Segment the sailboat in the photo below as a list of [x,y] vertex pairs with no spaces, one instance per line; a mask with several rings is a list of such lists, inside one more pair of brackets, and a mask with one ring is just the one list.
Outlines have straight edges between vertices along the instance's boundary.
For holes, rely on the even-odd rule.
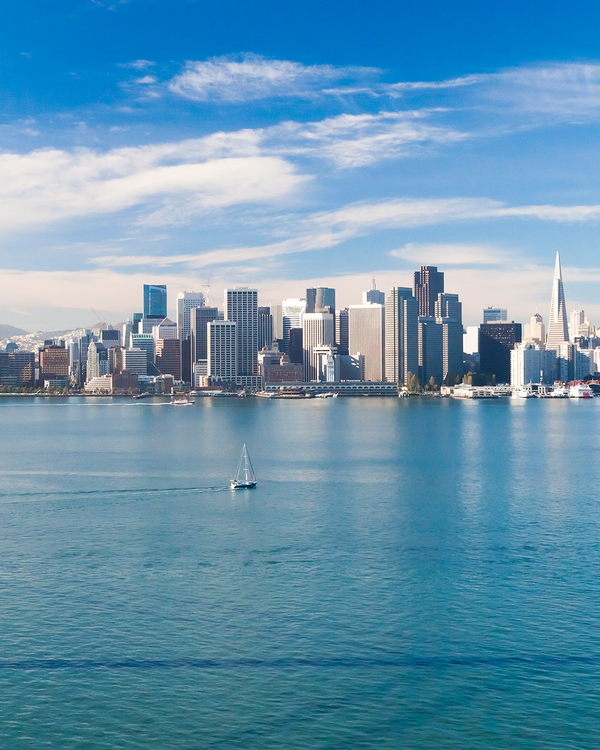
[[231,489],[243,489],[256,487],[257,482],[250,458],[245,444],[244,443],[235,478],[230,481]]

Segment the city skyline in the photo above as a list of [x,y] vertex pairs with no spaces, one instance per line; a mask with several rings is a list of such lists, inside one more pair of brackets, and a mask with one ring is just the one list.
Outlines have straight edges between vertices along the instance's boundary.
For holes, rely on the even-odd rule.
[[[2,34],[4,110],[0,164],[0,322],[29,330],[66,328],[95,321],[88,302],[107,320],[121,319],[135,305],[140,284],[167,284],[170,297],[209,280],[216,300],[227,286],[245,284],[257,289],[264,304],[313,286],[336,288],[339,308],[358,303],[374,273],[380,288],[411,287],[411,274],[419,264],[443,266],[447,285],[464,300],[463,322],[475,323],[483,306],[498,305],[525,321],[535,309],[544,309],[556,251],[560,250],[572,305],[599,319],[597,241],[600,196],[596,142],[600,116],[600,70],[592,28],[600,10],[585,2],[566,15],[537,3],[486,10],[484,35],[480,8],[432,2],[415,8],[377,1],[365,15],[354,9],[340,17],[327,2],[288,9],[289,23],[268,1],[251,12],[239,2],[212,8],[186,0],[144,4],[143,34],[139,33],[141,3],[57,2],[50,8],[37,0],[25,7],[10,5]],[[92,34],[100,41],[93,48],[80,42]],[[62,40],[60,49],[50,41],[56,33]],[[344,29],[331,35],[322,29]]]

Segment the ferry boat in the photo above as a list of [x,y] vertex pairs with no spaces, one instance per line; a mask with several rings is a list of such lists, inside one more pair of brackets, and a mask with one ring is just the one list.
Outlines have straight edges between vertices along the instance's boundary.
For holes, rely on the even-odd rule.
[[577,398],[588,399],[593,397],[593,393],[591,389],[588,385],[580,384],[571,386],[569,390],[569,398]]
[[235,478],[230,481],[231,490],[256,488],[257,483],[256,478],[248,452],[245,444],[244,443]]
[[511,396],[512,399],[525,399],[533,397],[533,393],[525,388],[521,387],[517,387],[512,391]]
[[179,399],[173,400],[171,400],[170,404],[180,406],[191,405],[195,404],[195,401],[184,397]]

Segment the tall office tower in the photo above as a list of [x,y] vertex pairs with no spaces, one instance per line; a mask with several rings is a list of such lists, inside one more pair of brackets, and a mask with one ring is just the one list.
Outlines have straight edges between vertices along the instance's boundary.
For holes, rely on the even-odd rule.
[[387,298],[385,309],[385,379],[389,382],[407,384],[408,374],[418,376],[418,303],[410,288],[398,287],[392,289]]
[[348,313],[348,307],[343,310],[337,310],[335,314],[335,343],[338,355],[345,356],[349,354],[348,323],[349,316]]
[[460,303],[458,294],[440,293],[435,303],[435,318],[447,318],[462,324],[462,303]]
[[273,340],[278,341],[281,351],[283,351],[282,347],[283,345],[283,324],[282,303],[280,302],[274,304],[272,303],[270,307],[273,324]]
[[176,324],[168,318],[163,319],[155,324],[152,329],[152,334],[155,341],[168,339],[178,339],[177,333],[178,329]]
[[153,335],[150,333],[135,333],[131,335],[131,349],[141,349],[146,352],[147,360],[147,374],[152,376],[156,371],[154,365],[154,351],[155,343]]
[[303,364],[304,359],[303,348],[302,328],[292,328],[289,332],[289,361],[295,364]]
[[290,298],[282,300],[282,323],[283,345],[283,351],[289,354],[289,333],[291,328],[302,328],[302,317],[306,310],[306,299]]
[[273,316],[272,318],[270,307],[258,307],[258,351],[262,350],[265,346],[270,349],[274,340],[273,333]]
[[122,344],[125,348],[128,348],[130,344],[130,338],[132,331],[133,333],[133,328],[131,323],[128,318],[127,322],[122,325],[122,336],[121,340]]
[[164,339],[159,339],[155,340],[155,365],[160,374],[165,375],[172,375],[175,380],[181,380],[181,360],[180,341],[176,338],[168,338]]
[[158,318],[163,319],[167,317],[167,289],[166,285],[157,285],[145,284],[143,288],[144,296],[144,318]]
[[227,320],[223,321],[215,320],[207,324],[207,375],[228,382],[234,382],[238,376],[237,367],[237,343],[238,339],[236,322]]
[[307,288],[306,297],[306,313],[328,313],[335,314],[335,289],[325,287]]
[[88,381],[95,377],[100,377],[109,373],[108,351],[104,344],[97,342],[90,342],[88,349],[86,380]]
[[573,343],[575,342],[575,338],[581,335],[579,331],[580,327],[584,325],[585,317],[585,312],[582,310],[573,310],[569,317],[569,340]]
[[451,378],[453,384],[463,378],[463,340],[462,307],[457,294],[440,293],[435,305],[436,319],[437,323],[442,325],[442,356],[443,360],[442,377],[445,382],[447,378]]
[[144,376],[147,375],[147,354],[145,350],[137,348],[131,348],[123,350],[123,369],[131,373]]
[[377,291],[375,279],[373,277],[372,281],[372,285],[370,290],[366,292],[363,292],[363,305],[370,303],[376,304],[385,305],[385,293],[378,290]]
[[534,313],[536,314],[530,318],[530,323],[524,326],[524,330],[523,341],[529,344],[538,344],[545,347],[546,336],[545,331],[545,327],[542,316],[538,313]]
[[144,318],[143,313],[133,313],[132,320],[132,332],[134,333],[138,333],[139,331],[139,325],[140,321]]
[[196,292],[188,292],[184,291],[179,293],[177,299],[177,337],[183,342],[190,334],[191,309],[202,307],[204,303],[204,294]]
[[557,251],[552,292],[548,331],[547,335],[546,346],[547,349],[557,349],[559,344],[569,341],[569,337],[565,298],[559,254]]
[[437,322],[435,317],[420,316],[418,324],[419,379],[422,386],[428,385],[432,377],[436,385],[441,385],[444,377],[443,346],[443,325]]
[[490,375],[495,375],[497,383],[510,383],[510,352],[516,344],[521,342],[522,338],[521,324],[512,322],[496,322],[479,325],[479,343],[480,365],[481,372]]
[[319,362],[318,355],[313,351],[315,347],[329,346],[334,347],[335,331],[334,315],[330,313],[305,313],[302,318],[303,361],[304,371],[304,378],[307,383],[318,379]]
[[219,319],[219,312],[217,307],[200,307],[191,309],[190,320],[190,347],[191,355],[190,359],[192,367],[196,362],[208,359],[207,348],[208,334],[207,329],[207,325],[211,322]]
[[258,317],[257,290],[243,287],[224,290],[224,306],[225,320],[236,323],[237,342],[236,346],[237,356],[237,377],[258,376]]
[[496,307],[488,307],[483,310],[483,323],[495,322],[500,321],[507,321],[507,309],[500,308]]
[[353,354],[364,354],[364,380],[380,382],[385,379],[385,307],[379,304],[369,303],[364,305],[349,306],[348,311],[349,351]]
[[444,272],[438,272],[437,267],[429,266],[421,266],[420,271],[414,272],[413,294],[418,303],[419,316],[426,316],[431,317],[435,316],[435,303],[438,298],[438,294],[444,292]]

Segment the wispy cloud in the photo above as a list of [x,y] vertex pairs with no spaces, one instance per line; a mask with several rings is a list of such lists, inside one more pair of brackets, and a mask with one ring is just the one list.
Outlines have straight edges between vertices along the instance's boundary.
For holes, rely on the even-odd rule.
[[492,246],[454,243],[408,243],[402,247],[389,252],[389,256],[410,262],[414,265],[428,264],[448,266],[486,266],[502,264],[510,260],[515,260],[515,254]]
[[297,189],[308,178],[298,174],[290,163],[278,157],[259,155],[254,134],[243,131],[236,134],[216,134],[207,138],[135,148],[116,149],[103,153],[85,149],[70,151],[51,149],[35,151],[28,154],[0,154],[0,230],[14,230],[58,221],[67,218],[117,212],[130,207],[156,204],[154,210],[159,209],[161,201],[179,199],[187,204],[192,201],[195,213],[203,209],[255,202],[277,202]]
[[125,63],[118,63],[118,67],[124,68],[128,68],[136,70],[143,70],[150,67],[155,66],[156,62],[143,59],[139,59]]
[[340,68],[329,65],[318,65],[306,66],[300,63],[284,60],[270,60],[258,55],[247,54],[238,58],[230,57],[219,57],[204,61],[191,61],[186,64],[185,70],[170,82],[169,87],[171,91],[186,98],[198,101],[219,100],[229,102],[245,102],[273,97],[311,97],[333,82],[373,74],[376,70],[369,68],[348,67]]
[[[203,253],[174,255],[141,255],[119,256],[112,254],[93,257],[90,262],[98,265],[128,267],[142,266],[167,267],[184,265],[191,269],[269,259],[288,254],[327,249],[337,246],[350,239],[371,234],[384,229],[420,227],[469,220],[513,217],[534,218],[549,221],[585,221],[600,218],[600,206],[525,206],[509,207],[499,202],[484,198],[457,198],[420,200],[408,199],[374,203],[351,204],[335,211],[321,212],[305,217],[279,217],[279,224],[287,227],[288,237],[282,240],[261,245],[214,249]],[[394,257],[410,260],[427,255],[430,261],[451,264],[487,265],[506,261],[507,257],[500,251],[481,246],[431,245],[407,246],[389,253]]]

